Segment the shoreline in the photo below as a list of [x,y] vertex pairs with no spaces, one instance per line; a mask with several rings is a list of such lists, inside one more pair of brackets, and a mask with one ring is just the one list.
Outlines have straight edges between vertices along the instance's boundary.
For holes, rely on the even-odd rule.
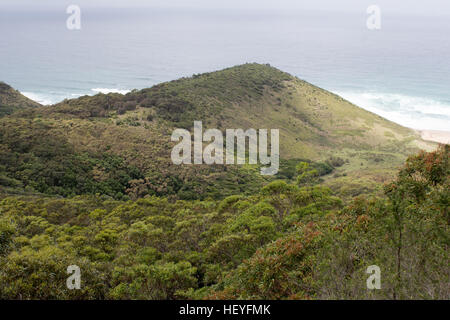
[[450,131],[434,130],[414,130],[420,134],[422,139],[426,141],[430,141],[443,144],[450,144]]

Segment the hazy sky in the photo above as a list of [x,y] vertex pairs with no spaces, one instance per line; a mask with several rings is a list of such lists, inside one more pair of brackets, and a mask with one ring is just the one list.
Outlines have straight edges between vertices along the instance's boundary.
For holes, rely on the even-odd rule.
[[219,9],[254,10],[272,10],[290,12],[300,10],[354,11],[363,9],[373,4],[379,5],[385,12],[402,13],[406,15],[432,15],[436,14],[441,15],[450,15],[450,0],[336,0],[311,0],[307,1],[303,0],[0,0],[0,8],[13,7],[21,7],[31,9],[37,6],[42,8],[47,6],[58,7],[62,7],[74,4],[86,7],[137,7],[141,6],[152,7],[181,8]]

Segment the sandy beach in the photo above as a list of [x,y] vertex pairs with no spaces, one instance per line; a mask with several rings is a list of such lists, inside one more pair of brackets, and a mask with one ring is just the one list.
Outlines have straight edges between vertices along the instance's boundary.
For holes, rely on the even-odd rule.
[[440,143],[445,144],[450,144],[450,131],[427,130],[418,130],[419,134],[420,133],[423,140],[431,141]]

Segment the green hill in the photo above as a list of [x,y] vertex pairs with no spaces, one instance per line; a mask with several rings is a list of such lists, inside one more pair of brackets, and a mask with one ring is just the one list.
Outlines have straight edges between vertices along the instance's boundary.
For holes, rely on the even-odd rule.
[[31,107],[37,107],[42,106],[36,102],[31,100],[23,95],[21,93],[5,83],[0,81],[0,117],[14,112],[21,109]]
[[[124,95],[116,94],[87,96],[50,106],[28,108],[20,104],[15,112],[0,119],[0,299],[264,299],[448,299],[450,145],[442,146],[431,152],[416,152],[419,148],[434,149],[436,145],[420,140],[416,133],[361,109],[335,95],[266,65],[247,64],[220,71],[181,79]],[[194,120],[202,120],[204,128],[278,128],[280,132],[281,169],[277,176],[261,176],[257,166],[186,165],[177,167],[170,160],[172,130],[177,127],[192,128]],[[367,290],[368,267],[376,265],[381,272],[381,290]],[[81,288],[69,291],[67,268],[74,265],[81,269]]]
[[[0,147],[4,152],[1,160],[0,182],[11,192],[36,192],[66,196],[87,193],[101,193],[120,199],[124,197],[137,198],[147,195],[170,196],[183,199],[221,198],[234,194],[251,194],[273,179],[295,179],[295,165],[302,161],[312,162],[328,185],[345,196],[374,191],[380,182],[387,181],[409,154],[416,152],[419,148],[432,149],[434,144],[422,141],[414,131],[395,124],[360,108],[333,94],[267,65],[245,64],[220,71],[198,75],[160,84],[144,90],[135,90],[126,95],[115,94],[87,96],[65,101],[55,105],[23,110],[1,120]],[[174,128],[192,128],[194,120],[202,120],[204,128],[257,128],[280,129],[280,142],[281,170],[276,177],[261,177],[255,166],[176,166],[171,163],[170,154],[173,144],[169,139]]]

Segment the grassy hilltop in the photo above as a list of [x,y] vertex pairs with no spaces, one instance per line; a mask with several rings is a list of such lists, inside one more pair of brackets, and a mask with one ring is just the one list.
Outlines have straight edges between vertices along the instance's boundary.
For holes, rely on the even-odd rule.
[[[280,129],[281,171],[275,179],[295,179],[295,165],[302,161],[312,162],[330,187],[349,196],[371,191],[377,188],[376,183],[389,180],[408,155],[422,148],[431,149],[435,144],[423,142],[414,131],[395,124],[350,103],[335,95],[267,65],[246,64],[235,67],[160,84],[148,89],[134,91],[126,95],[114,94],[81,97],[51,106],[24,109],[0,120],[0,148],[5,151],[2,161],[6,166],[0,168],[0,182],[11,192],[35,192],[66,196],[89,193],[107,194],[117,199],[126,197],[137,198],[147,195],[171,195],[177,198],[188,199],[212,197],[219,198],[234,194],[251,194],[272,179],[259,176],[258,169],[251,166],[175,166],[170,162],[171,133],[175,127],[192,128],[194,120],[202,120],[205,128],[256,128]],[[18,95],[14,105],[21,105],[23,99]],[[25,102],[24,107],[34,106]]]

